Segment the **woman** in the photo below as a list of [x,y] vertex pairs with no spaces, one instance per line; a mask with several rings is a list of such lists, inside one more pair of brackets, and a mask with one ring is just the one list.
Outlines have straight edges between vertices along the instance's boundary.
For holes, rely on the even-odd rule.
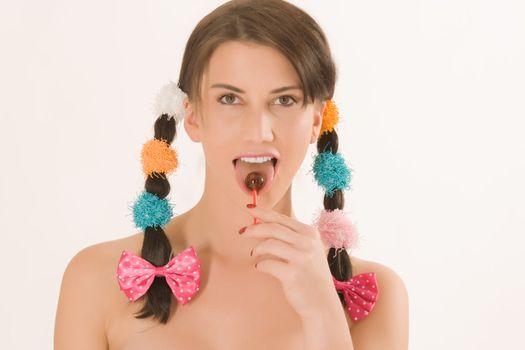
[[[349,256],[346,250],[323,245],[319,230],[296,219],[291,204],[291,184],[310,144],[317,142],[319,152],[337,153],[337,135],[335,130],[323,130],[323,119],[334,92],[336,76],[335,67],[324,33],[310,16],[295,6],[280,0],[261,1],[231,1],[217,8],[201,21],[190,36],[183,57],[178,86],[188,96],[184,100],[184,128],[192,141],[202,143],[206,161],[205,185],[202,197],[194,207],[159,227],[145,226],[143,231],[125,238],[97,244],[83,249],[71,260],[64,274],[55,324],[55,349],[314,349],[408,349],[408,299],[404,283],[394,271],[383,265]],[[195,287],[184,300],[163,276],[147,276],[152,282],[143,296],[134,301],[132,288],[123,293],[125,273],[120,270],[129,256],[159,269],[184,254],[189,256],[199,277],[186,281]],[[359,274],[368,283],[367,275],[376,278],[379,299],[370,302],[369,314],[335,286],[336,281],[348,281]],[[155,123],[155,139],[170,144],[179,130],[174,119],[163,113]],[[258,195],[256,208],[245,207],[253,199],[241,180],[254,171],[269,177]],[[148,192],[164,199],[169,190],[168,178],[149,175],[145,186]],[[325,195],[324,204],[326,210],[342,209],[344,202],[340,187]],[[253,155],[268,155],[273,160],[258,164],[249,164]],[[351,307],[368,314],[359,319],[349,312]],[[257,224],[249,224],[257,217]]]

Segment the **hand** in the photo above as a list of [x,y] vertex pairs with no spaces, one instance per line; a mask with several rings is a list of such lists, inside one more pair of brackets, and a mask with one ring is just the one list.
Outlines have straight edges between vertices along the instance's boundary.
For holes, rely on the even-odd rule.
[[[323,244],[318,231],[314,226],[302,223],[290,217],[270,209],[256,208],[247,209],[250,214],[262,221],[246,227],[243,236],[254,238],[267,238],[257,243],[252,252],[252,256],[257,262],[254,267],[259,271],[273,275],[281,282],[287,300],[301,317],[314,317],[328,301],[340,303],[333,282],[331,272],[328,265]],[[265,254],[274,255],[261,258]]]

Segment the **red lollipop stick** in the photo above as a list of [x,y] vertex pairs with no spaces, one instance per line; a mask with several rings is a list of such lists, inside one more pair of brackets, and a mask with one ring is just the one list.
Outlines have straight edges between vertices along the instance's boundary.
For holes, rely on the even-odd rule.
[[[252,202],[255,206],[257,203],[257,191],[254,187],[254,189],[252,189]],[[253,224],[257,224],[257,219],[255,216],[253,219]]]

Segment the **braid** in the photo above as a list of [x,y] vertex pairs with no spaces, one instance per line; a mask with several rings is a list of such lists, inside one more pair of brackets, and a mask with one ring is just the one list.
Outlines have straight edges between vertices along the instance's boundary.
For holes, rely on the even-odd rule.
[[[145,295],[145,302],[142,308],[136,316],[139,318],[146,318],[152,316],[160,321],[161,323],[166,324],[169,318],[172,295],[171,291],[163,276],[157,276]],[[163,266],[168,262],[171,257],[172,248],[168,238],[161,226],[147,226],[144,230],[144,238],[141,250],[141,257],[156,266]],[[162,114],[156,121],[154,127],[154,139],[162,141],[171,144],[176,134],[176,122],[174,118],[170,118],[167,114]],[[170,186],[165,173],[159,172],[152,172],[147,178],[145,184],[145,190],[161,199],[165,198],[170,191]]]
[[[338,153],[338,136],[333,126],[337,123],[339,118],[337,108],[331,98],[323,115],[323,124],[321,132],[317,142],[317,149],[318,153],[314,169],[316,173],[316,180],[324,186],[325,190],[323,204],[325,212],[320,215],[322,216],[335,210],[342,210],[344,207],[344,197],[343,190],[350,178],[350,173],[344,164],[343,160]],[[331,273],[336,280],[340,281],[346,281],[353,277],[351,260],[347,251],[343,245],[352,245],[347,241],[340,241],[341,247],[336,247],[330,244],[327,259]],[[341,304],[346,308],[346,302],[344,298],[344,294],[342,290],[337,291]],[[339,236],[339,233],[333,233]],[[315,224],[319,224],[318,220]]]

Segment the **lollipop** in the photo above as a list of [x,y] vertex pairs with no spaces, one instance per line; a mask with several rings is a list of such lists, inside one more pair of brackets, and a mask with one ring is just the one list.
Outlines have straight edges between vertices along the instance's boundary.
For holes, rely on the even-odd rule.
[[[266,180],[265,176],[259,172],[251,172],[246,176],[244,181],[246,186],[252,191],[252,200],[254,205],[258,204],[257,203],[257,192],[263,187]],[[253,219],[253,223],[256,224],[258,219],[254,217]]]

